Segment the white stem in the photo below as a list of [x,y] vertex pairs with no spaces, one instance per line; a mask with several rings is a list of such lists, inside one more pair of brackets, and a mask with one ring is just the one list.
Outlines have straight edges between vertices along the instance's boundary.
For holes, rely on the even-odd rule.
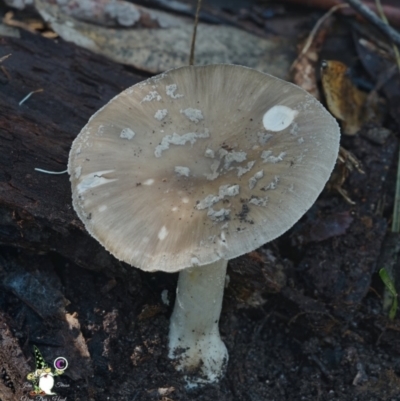
[[170,322],[169,343],[169,357],[177,360],[177,369],[194,376],[186,377],[189,387],[204,383],[216,382],[222,375],[228,359],[227,349],[220,337],[218,326],[221,311],[227,264],[227,260],[220,260],[208,265],[186,269],[180,272],[174,309]]

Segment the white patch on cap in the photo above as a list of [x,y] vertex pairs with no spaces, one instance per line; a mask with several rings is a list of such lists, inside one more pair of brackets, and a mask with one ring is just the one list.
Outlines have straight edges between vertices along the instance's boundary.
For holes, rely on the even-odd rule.
[[79,178],[81,174],[82,167],[80,166],[79,166],[75,168],[74,172],[75,178]]
[[259,137],[258,141],[261,145],[265,145],[268,141],[273,135],[268,133],[260,132],[261,133],[257,133],[258,139]]
[[236,184],[237,185],[224,185],[219,187],[219,193],[218,195],[214,195],[212,194],[208,195],[203,199],[197,203],[196,208],[198,210],[203,210],[209,208],[221,200],[226,196],[228,196],[232,197],[238,195],[240,191],[240,186]]
[[184,97],[184,95],[180,94],[175,94],[175,93],[177,90],[177,86],[176,84],[166,85],[166,94],[171,97],[171,98],[176,99]]
[[100,136],[104,135],[105,130],[105,126],[104,125],[100,125],[98,128],[97,133],[96,131],[96,136]]
[[152,91],[142,99],[141,103],[145,102],[149,102],[155,100],[160,101],[162,99],[158,92],[156,91]]
[[165,239],[167,237],[168,233],[167,227],[163,226],[158,233],[158,237],[161,241]]
[[250,199],[249,203],[258,206],[263,206],[263,207],[267,206],[267,204],[269,199],[266,195],[266,197],[254,197]]
[[282,131],[283,130],[290,126],[293,121],[298,114],[298,111],[282,105],[275,105],[265,113],[263,117],[263,124],[266,130],[276,132]]
[[176,166],[174,169],[175,173],[176,173],[180,176],[184,176],[189,177],[190,171],[191,170],[187,167],[180,166]]
[[115,171],[116,170],[106,170],[88,174],[82,177],[81,182],[77,185],[76,189],[77,187],[78,194],[81,194],[89,189],[93,188],[109,183],[116,181],[118,180],[116,179],[111,179],[103,177],[103,175],[108,174],[109,174]]
[[102,205],[98,208],[99,212],[105,212],[103,211],[107,210],[107,206],[106,205]]
[[208,211],[207,215],[211,220],[219,222],[223,221],[227,219],[228,219],[230,213],[230,209],[225,209],[223,208],[217,211],[212,208],[211,207]]
[[296,158],[297,163],[301,163],[306,155],[304,154],[306,153],[303,153]]
[[157,83],[166,77],[167,77],[168,74],[164,72],[165,73],[162,73],[156,76],[151,78],[152,81],[156,83]]
[[239,185],[224,185],[219,187],[219,196],[221,199],[226,196],[230,196],[231,197],[235,196],[239,194],[240,189]]
[[255,163],[255,161],[251,161],[247,163],[247,167],[237,167],[238,172],[237,176],[240,177],[251,170],[253,167]]
[[210,135],[208,129],[205,129],[204,133],[189,133],[181,135],[174,133],[171,135],[167,135],[161,139],[161,144],[157,145],[154,153],[157,158],[161,156],[163,151],[169,149],[170,144],[177,145],[184,145],[188,142],[193,145],[197,140],[199,138],[208,138]]
[[159,121],[163,120],[167,115],[168,113],[167,109],[161,109],[157,111],[154,116],[156,120],[157,119]]
[[136,134],[129,128],[125,128],[121,130],[120,136],[121,138],[130,140],[133,139]]
[[186,204],[189,203],[189,198],[185,197],[183,199],[182,197],[182,202]]
[[196,209],[201,210],[206,209],[212,206],[216,203],[220,201],[221,198],[218,196],[210,194],[211,195],[208,195],[203,199],[196,205]]
[[223,240],[221,241],[225,243],[226,242],[226,238],[225,233],[223,230],[220,235],[220,239]]
[[200,264],[200,260],[196,257],[192,257],[191,260],[192,267],[193,266],[198,266]]
[[298,139],[298,143],[301,144],[304,142],[304,139],[305,138],[301,137]]
[[249,190],[250,188],[252,190],[256,185],[259,179],[260,180],[264,175],[264,171],[262,170],[260,170],[251,177],[248,182],[249,186]]
[[201,111],[201,110],[190,108],[186,108],[188,109],[182,110],[179,111],[186,116],[189,120],[195,123],[198,123],[199,121],[204,119],[203,115]]
[[275,176],[272,182],[263,188],[261,189],[264,190],[272,190],[276,189],[277,185],[278,185],[279,181],[280,180],[278,176]]
[[217,171],[220,165],[220,161],[216,160],[211,164],[210,168],[212,172],[211,174],[205,174],[207,180],[211,180],[211,181],[216,179],[219,175],[218,171]]
[[299,132],[299,127],[297,123],[293,123],[291,129],[290,128],[290,133],[295,136],[297,136]]
[[264,163],[270,162],[271,163],[277,163],[283,160],[286,155],[286,152],[281,152],[278,156],[274,156],[272,155],[272,151],[268,150],[269,151],[263,151],[261,155],[261,159],[262,158]]
[[176,207],[172,207],[171,211],[175,212],[179,210],[179,208],[175,206]]
[[222,158],[228,154],[228,151],[222,148],[221,147],[218,151],[220,158]]
[[247,156],[246,152],[241,151],[237,152],[235,151],[231,151],[233,152],[227,152],[225,155],[224,163],[224,167],[225,169],[229,169],[231,163],[234,162],[241,162],[246,160]]
[[148,179],[142,183],[144,184],[142,185],[150,186],[156,181],[153,179]]
[[215,154],[213,150],[208,148],[205,151],[205,157],[212,158],[212,160],[215,156]]

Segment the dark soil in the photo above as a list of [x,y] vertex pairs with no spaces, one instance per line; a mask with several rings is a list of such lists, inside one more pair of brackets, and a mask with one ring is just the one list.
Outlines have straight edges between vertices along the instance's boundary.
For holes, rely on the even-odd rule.
[[[3,401],[13,401],[26,381],[17,376],[23,370],[34,371],[33,345],[37,346],[50,366],[56,357],[65,356],[69,362],[68,368],[58,380],[57,400],[180,401],[267,401],[295,400],[302,401],[400,401],[400,321],[390,321],[382,312],[383,285],[377,273],[382,249],[392,212],[398,151],[399,128],[391,115],[384,124],[393,131],[383,145],[377,145],[360,134],[343,139],[342,145],[361,161],[365,174],[353,170],[343,186],[355,204],[350,206],[337,192],[325,190],[304,218],[282,237],[256,251],[230,262],[228,269],[229,285],[226,291],[220,325],[221,334],[229,352],[228,368],[222,382],[187,392],[182,376],[167,357],[168,324],[174,301],[177,275],[149,274],[114,260],[86,234],[70,207],[70,190],[67,176],[40,175],[33,172],[33,167],[64,170],[70,143],[93,112],[125,87],[143,79],[145,74],[119,66],[59,40],[55,41],[24,33],[21,39],[0,38],[0,55],[13,53],[5,65],[12,79],[0,78],[0,162],[2,171],[0,187],[0,278],[0,393]],[[28,92],[45,86],[45,92],[35,95],[21,108],[18,103]],[[167,291],[169,306],[162,301],[162,292]]]

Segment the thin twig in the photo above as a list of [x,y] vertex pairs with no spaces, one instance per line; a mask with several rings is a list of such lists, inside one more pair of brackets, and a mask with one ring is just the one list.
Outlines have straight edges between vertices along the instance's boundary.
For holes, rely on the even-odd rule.
[[0,63],[5,60],[12,55],[10,54],[12,53],[8,54],[4,56],[0,57]]
[[0,70],[2,71],[9,81],[11,81],[12,77],[11,79],[11,76],[7,70],[4,66],[0,66]]
[[35,171],[42,172],[42,173],[58,175],[64,174],[68,172],[68,170],[60,171],[61,172],[50,171],[38,168],[34,168]]
[[43,89],[39,89],[31,92],[27,95],[19,102],[19,106],[20,106],[26,101],[35,93],[43,92]]
[[199,18],[199,16],[201,5],[202,0],[198,0],[197,5],[196,13],[195,18],[193,33],[192,38],[191,48],[190,52],[189,65],[194,65],[194,60],[195,44],[197,31],[197,27]]
[[363,4],[358,0],[345,0],[348,4],[360,14],[367,20],[376,26],[381,32],[395,43],[400,45],[400,34],[394,29],[383,21],[369,8]]

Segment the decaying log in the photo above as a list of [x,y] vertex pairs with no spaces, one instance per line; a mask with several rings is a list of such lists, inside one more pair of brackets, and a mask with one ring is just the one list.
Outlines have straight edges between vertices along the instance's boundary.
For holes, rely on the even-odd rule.
[[[122,90],[145,78],[134,73],[121,66],[60,40],[51,40],[23,31],[21,39],[0,38],[0,56],[11,53],[10,57],[1,63],[0,76],[0,243],[29,249],[39,252],[57,251],[79,265],[93,269],[114,266],[117,262],[96,241],[88,236],[72,208],[69,175],[51,175],[35,172],[34,167],[55,171],[66,170],[69,149],[73,140],[92,114]],[[35,93],[20,106],[19,102],[29,93],[39,89],[44,91]]]

